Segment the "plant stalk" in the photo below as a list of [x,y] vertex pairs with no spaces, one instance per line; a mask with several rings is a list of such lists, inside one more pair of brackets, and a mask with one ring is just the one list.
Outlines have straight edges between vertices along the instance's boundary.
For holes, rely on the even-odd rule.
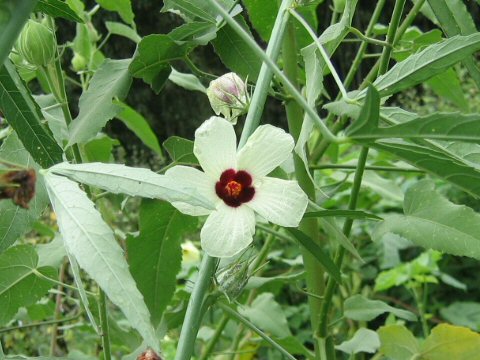
[[105,360],[111,360],[110,338],[109,333],[108,319],[108,315],[106,305],[106,297],[104,292],[101,288],[99,291],[99,309],[101,325],[101,332],[102,346]]

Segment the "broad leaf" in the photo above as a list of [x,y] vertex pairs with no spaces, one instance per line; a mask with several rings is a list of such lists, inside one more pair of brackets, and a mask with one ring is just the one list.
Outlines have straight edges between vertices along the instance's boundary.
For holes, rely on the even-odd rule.
[[152,87],[153,90],[157,93],[161,90],[171,71],[168,63],[173,60],[183,59],[186,55],[189,49],[187,44],[178,45],[170,36],[162,34],[149,35],[143,38],[138,45],[136,53],[130,66],[129,70],[133,76],[141,78]]
[[190,204],[210,208],[212,206],[196,189],[181,183],[177,180],[174,181],[164,175],[160,175],[148,169],[142,168],[135,168],[117,164],[94,163],[76,164],[61,163],[51,168],[49,172],[67,176],[76,181],[106,190],[112,193],[151,198],[163,199],[172,202],[186,202]]
[[0,66],[4,63],[7,58],[16,39],[37,3],[37,0],[4,0],[1,2],[0,13],[1,18],[0,25]]
[[381,327],[377,332],[380,338],[381,345],[380,352],[392,360],[405,360],[414,359],[414,357],[419,351],[419,346],[417,341],[413,334],[402,325],[390,325]]
[[435,191],[433,183],[428,181],[421,181],[410,187],[405,195],[404,208],[404,215],[392,215],[387,217],[375,230],[373,237],[377,242],[383,235],[389,232],[400,235],[418,245],[455,255],[472,257],[480,260],[480,215],[475,213],[472,209],[462,205],[456,205],[450,202]]
[[123,109],[115,116],[120,120],[140,139],[141,139],[143,143],[162,157],[164,157],[157,138],[146,119],[137,111],[126,104],[118,101],[114,101],[114,104],[119,106]]
[[42,114],[46,121],[51,131],[53,136],[61,148],[63,146],[64,142],[68,141],[69,134],[67,125],[62,111],[54,97],[52,93],[48,95],[39,95],[34,97],[35,100],[40,107]]
[[43,167],[48,167],[62,161],[62,150],[57,144],[55,140],[52,136],[41,123],[40,112],[29,91],[17,73],[13,64],[8,59],[0,69],[0,109],[9,123],[16,132],[27,150],[38,164]]
[[4,325],[13,318],[20,307],[32,305],[45,295],[49,289],[53,286],[52,282],[45,279],[40,276],[45,276],[55,280],[57,276],[54,268],[50,267],[38,267],[38,257],[33,246],[29,245],[19,245],[9,249],[0,256],[0,307],[2,310],[0,313],[0,324]]
[[337,283],[341,283],[341,274],[339,269],[335,263],[333,262],[328,253],[327,253],[308,236],[301,231],[293,228],[286,228],[287,231],[308,251],[312,254],[332,277]]
[[430,334],[421,347],[421,359],[430,360],[450,360],[454,359],[459,360],[468,360],[478,358],[480,346],[480,334],[476,333],[469,329],[448,324],[440,324],[433,329]]
[[132,326],[139,331],[148,345],[158,350],[158,343],[152,326],[150,322],[150,314],[137,287],[130,273],[122,250],[115,239],[113,232],[103,220],[99,212],[95,209],[94,205],[76,183],[64,177],[46,173],[44,177],[46,182],[48,193],[57,217],[57,221],[67,250],[90,277],[94,279],[105,292],[111,301],[121,309]]
[[134,14],[132,10],[131,0],[95,0],[99,5],[105,9],[110,11],[114,11],[118,13],[122,19],[122,20],[131,25],[134,23]]
[[69,127],[70,133],[69,145],[85,142],[91,139],[102,129],[105,124],[122,110],[119,106],[112,103],[114,98],[119,98],[121,101],[127,94],[132,80],[128,68],[131,60],[113,60],[107,59],[95,73],[90,83],[89,89],[82,94],[79,101],[79,114]]
[[251,305],[238,307],[238,312],[249,320],[262,330],[273,335],[274,337],[283,338],[290,336],[291,334],[286,317],[280,305],[275,301],[272,293],[262,293],[261,295],[257,296]]
[[355,295],[345,300],[344,305],[344,316],[350,319],[358,321],[369,321],[374,319],[385,312],[391,313],[400,318],[412,321],[416,321],[417,317],[409,311],[398,309],[389,305],[382,301],[368,299],[361,295]]
[[191,74],[183,73],[179,72],[172,67],[172,71],[169,77],[169,80],[181,87],[188,90],[197,91],[201,92],[206,94],[206,88],[195,75]]
[[448,306],[440,309],[440,313],[443,318],[449,322],[455,325],[464,326],[469,328],[475,331],[480,331],[480,303],[476,302],[468,302],[456,301]]
[[360,352],[375,353],[380,346],[380,342],[378,334],[374,331],[369,329],[361,328],[356,331],[354,335],[350,340],[342,342],[341,344],[334,347],[348,354],[355,354]]
[[210,41],[216,37],[217,28],[216,25],[210,22],[189,22],[177,27],[171,31],[168,35],[170,37],[178,43],[187,42],[191,45],[207,45]]
[[[37,176],[36,191],[35,195],[29,204],[29,209],[23,209],[15,205],[9,200],[0,201],[0,253],[12,245],[18,238],[31,229],[34,223],[40,216],[45,209],[48,203],[48,198],[42,177]],[[12,132],[3,143],[0,149],[0,159],[4,160],[30,168],[39,169],[14,132]]]
[[197,218],[183,215],[168,203],[154,200],[143,200],[140,210],[140,234],[136,236],[128,236],[127,241],[128,261],[130,265],[132,274],[140,291],[143,295],[147,306],[152,314],[152,321],[155,326],[159,324],[163,314],[175,291],[176,285],[176,275],[181,270],[182,251],[181,246],[183,235],[187,232],[196,230]]
[[[480,50],[480,33],[476,33],[468,36],[455,36],[440,43],[429,46],[420,52],[410,56],[405,60],[397,64],[386,73],[378,78],[373,84],[380,93],[381,97],[390,95],[423,82],[428,79],[444,71],[453,65],[479,50]],[[359,99],[366,95],[366,91],[362,91],[356,98]]]
[[183,138],[176,136],[172,136],[167,139],[163,144],[167,152],[172,160],[177,163],[196,165],[198,165],[198,161],[195,156],[193,152],[193,141]]
[[67,3],[61,0],[39,0],[35,10],[36,11],[42,12],[50,16],[55,17],[60,17],[69,20],[77,22],[83,23],[83,21],[70,7]]
[[[232,71],[236,73],[245,80],[247,78],[251,81],[256,81],[262,63],[260,59],[251,51],[249,47],[230,26],[223,26],[217,33],[217,37],[212,41],[215,51],[219,56],[222,62]],[[239,16],[234,19],[244,27],[245,31],[250,32],[246,23],[243,17]]]

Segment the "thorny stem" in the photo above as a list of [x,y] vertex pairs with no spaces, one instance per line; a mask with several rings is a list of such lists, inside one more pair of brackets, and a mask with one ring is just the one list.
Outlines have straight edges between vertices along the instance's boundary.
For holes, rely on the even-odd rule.
[[[240,26],[240,33],[245,41],[253,43],[253,48],[258,48],[265,63],[262,64],[256,88],[252,97],[250,106],[245,123],[243,132],[238,147],[241,148],[246,142],[248,138],[258,126],[272,77],[272,67],[269,63],[276,67],[275,62],[278,55],[288,15],[287,8],[292,5],[293,0],[283,0],[272,31],[271,39],[267,48],[267,52],[272,58],[265,54]],[[187,311],[181,332],[175,360],[189,360],[193,354],[195,341],[200,323],[205,296],[210,281],[214,273],[217,261],[213,258],[205,254],[201,264],[198,277],[188,304]],[[229,13],[217,4],[215,0],[207,0],[212,6],[216,8],[228,24],[235,29],[235,25],[239,26],[232,18]]]

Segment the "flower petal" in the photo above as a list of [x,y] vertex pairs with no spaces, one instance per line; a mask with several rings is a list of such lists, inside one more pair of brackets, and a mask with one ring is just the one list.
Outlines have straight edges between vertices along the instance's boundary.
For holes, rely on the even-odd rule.
[[275,224],[288,227],[296,227],[302,218],[308,204],[308,198],[296,181],[284,180],[276,178],[265,177],[255,185],[256,190],[254,198],[249,202],[245,204],[267,220]]
[[230,257],[237,254],[248,246],[252,242],[255,231],[255,216],[253,210],[248,207],[243,205],[235,208],[224,204],[220,204],[215,211],[210,214],[205,223],[201,231],[201,241],[202,249],[209,255],[215,257]]
[[195,132],[194,153],[207,176],[217,181],[220,177],[221,173],[226,170],[231,168],[236,169],[236,137],[233,125],[226,120],[220,117],[211,117],[202,124]]
[[165,173],[166,176],[172,179],[181,187],[185,187],[195,189],[209,201],[211,202],[211,210],[200,206],[195,206],[185,202],[172,202],[172,205],[181,212],[188,215],[197,216],[206,215],[210,214],[215,207],[216,202],[220,200],[215,193],[215,182],[207,176],[201,171],[192,167],[182,166],[174,166]]
[[294,146],[294,141],[291,135],[279,128],[271,125],[262,125],[257,128],[254,133],[250,136],[245,145],[238,153],[238,169],[247,171],[252,174],[254,178],[262,177],[268,174],[287,159],[291,152]]

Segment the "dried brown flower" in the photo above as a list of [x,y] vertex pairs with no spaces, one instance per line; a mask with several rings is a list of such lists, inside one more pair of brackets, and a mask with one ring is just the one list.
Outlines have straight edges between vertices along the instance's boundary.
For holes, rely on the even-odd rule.
[[27,169],[25,170],[15,170],[9,171],[0,175],[0,199],[11,199],[16,204],[26,209],[30,208],[28,204],[35,194],[36,174],[34,169]]

